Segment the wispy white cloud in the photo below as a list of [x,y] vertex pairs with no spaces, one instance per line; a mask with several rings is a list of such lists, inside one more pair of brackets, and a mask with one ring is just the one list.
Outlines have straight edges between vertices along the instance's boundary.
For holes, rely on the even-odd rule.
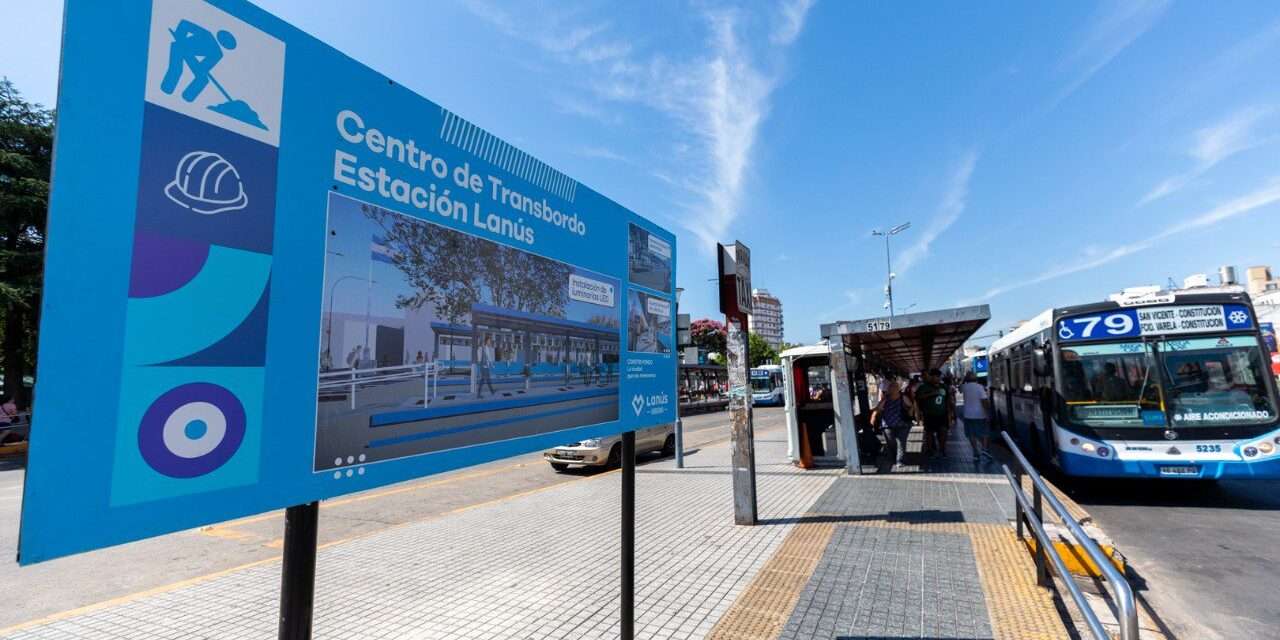
[[1011,291],[1035,285],[1061,277],[1087,271],[1154,247],[1170,237],[1190,231],[1205,228],[1254,211],[1280,203],[1280,176],[1276,176],[1259,189],[1220,204],[1214,208],[1170,226],[1155,234],[1136,241],[1104,250],[1091,246],[1074,262],[1053,267],[1033,277],[987,290],[978,300],[987,300]]
[[1156,185],[1137,203],[1142,206],[1172,194],[1184,188],[1218,164],[1232,156],[1265,143],[1266,139],[1256,134],[1255,126],[1275,110],[1269,107],[1252,106],[1236,111],[1223,119],[1194,133],[1194,142],[1186,154],[1196,161],[1190,170],[1168,177]]
[[706,51],[676,61],[661,54],[642,55],[605,22],[576,26],[557,21],[544,28],[530,28],[508,11],[483,0],[463,0],[473,13],[510,35],[531,42],[552,57],[575,67],[595,101],[593,105],[579,100],[557,102],[557,108],[605,122],[613,104],[637,104],[656,111],[679,126],[666,156],[677,166],[656,169],[650,174],[692,192],[694,199],[680,222],[709,250],[727,234],[740,209],[743,190],[761,124],[768,116],[772,95],[778,84],[778,76],[771,72],[786,45],[797,39],[814,0],[784,0],[769,40],[778,46],[753,51],[744,32],[752,21],[736,10],[706,10],[701,16],[707,29]]
[[808,14],[816,0],[784,0],[779,8],[779,18],[776,22],[770,38],[773,43],[779,45],[788,45],[795,41],[803,29]]
[[969,184],[979,156],[976,150],[970,150],[961,157],[950,175],[936,214],[913,244],[901,253],[897,262],[897,274],[904,274],[928,255],[932,245],[942,234],[958,221],[966,207],[969,189]]
[[599,146],[583,146],[575,150],[575,153],[583,157],[609,160],[618,162],[631,163],[631,160],[624,156],[605,147]]
[[1135,41],[1153,27],[1169,8],[1170,0],[1109,0],[1099,6],[1078,44],[1063,60],[1060,67],[1073,73],[1072,79],[1052,98],[1045,110],[1050,110],[1075,92]]

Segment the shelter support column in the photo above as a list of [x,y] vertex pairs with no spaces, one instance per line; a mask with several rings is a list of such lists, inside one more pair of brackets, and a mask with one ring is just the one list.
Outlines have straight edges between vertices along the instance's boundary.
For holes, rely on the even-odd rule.
[[831,341],[830,364],[831,374],[832,402],[837,440],[838,454],[846,460],[846,472],[852,474],[861,474],[861,466],[857,440],[854,424],[854,409],[848,364],[850,359],[842,339],[836,337]]

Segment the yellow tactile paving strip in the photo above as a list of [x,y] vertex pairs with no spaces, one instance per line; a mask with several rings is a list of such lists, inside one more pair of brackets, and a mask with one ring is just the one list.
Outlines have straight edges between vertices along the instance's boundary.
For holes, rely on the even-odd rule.
[[967,525],[986,599],[992,630],[996,640],[1036,640],[1065,639],[1070,637],[1055,606],[1052,592],[1036,586],[1034,562],[1017,539],[1015,533],[1007,525]]
[[708,635],[708,640],[772,640],[779,635],[820,559],[834,531],[833,524],[800,523],[795,526],[779,548]]
[[[849,526],[897,528],[969,535],[987,604],[991,627],[996,640],[1064,640],[1071,637],[1062,622],[1051,591],[1036,586],[1034,562],[1009,525],[968,523],[914,523],[884,520],[865,520]],[[707,636],[709,640],[774,640],[780,634],[823,553],[834,529],[832,524],[798,524],[776,553]]]

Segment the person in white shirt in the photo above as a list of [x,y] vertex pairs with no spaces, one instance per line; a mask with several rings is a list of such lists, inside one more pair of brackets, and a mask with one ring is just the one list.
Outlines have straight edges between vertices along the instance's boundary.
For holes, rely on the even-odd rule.
[[989,401],[986,388],[978,382],[974,372],[967,372],[960,390],[964,401],[962,416],[966,435],[980,459],[991,459],[988,449],[990,436],[989,415]]

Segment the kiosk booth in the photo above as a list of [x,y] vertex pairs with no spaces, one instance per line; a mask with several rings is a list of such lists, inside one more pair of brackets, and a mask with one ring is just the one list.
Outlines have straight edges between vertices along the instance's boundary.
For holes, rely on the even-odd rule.
[[848,473],[862,474],[857,434],[867,437],[871,432],[870,414],[878,395],[874,380],[881,376],[906,376],[942,366],[991,316],[987,304],[949,309],[833,323],[821,325],[822,342],[816,345],[793,348],[781,353],[786,382],[785,397],[789,459],[802,469],[842,464]]

